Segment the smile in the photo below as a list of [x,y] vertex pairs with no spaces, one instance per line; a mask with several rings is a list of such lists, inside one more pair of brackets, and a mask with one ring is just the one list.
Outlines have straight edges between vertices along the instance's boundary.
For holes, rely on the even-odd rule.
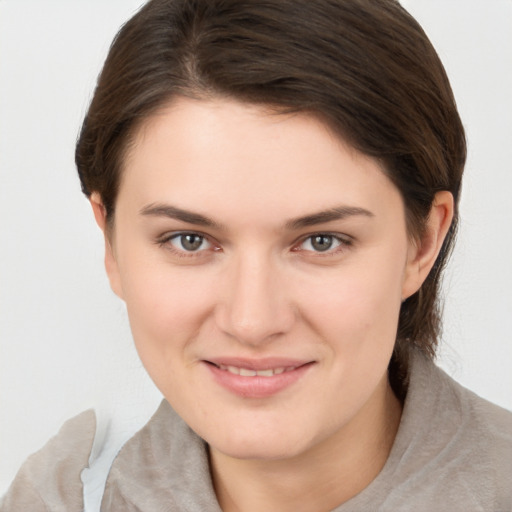
[[306,361],[277,358],[271,358],[260,360],[252,360],[233,358],[220,358],[216,360],[203,360],[204,367],[210,371],[208,372],[216,383],[233,394],[243,398],[268,398],[281,392],[293,386],[308,374],[315,365],[315,361]]
[[235,375],[239,375],[243,377],[254,377],[258,376],[265,377],[271,377],[282,374],[282,373],[292,371],[296,369],[296,366],[286,367],[272,368],[260,370],[255,370],[247,368],[243,368],[229,365],[224,365],[220,364],[222,365],[218,365],[219,369],[225,371],[229,372]]

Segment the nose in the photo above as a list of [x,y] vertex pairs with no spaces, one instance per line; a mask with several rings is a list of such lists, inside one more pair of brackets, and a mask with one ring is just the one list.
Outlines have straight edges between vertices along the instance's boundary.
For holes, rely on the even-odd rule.
[[251,254],[246,257],[240,257],[235,264],[231,265],[227,273],[228,277],[224,281],[225,288],[222,294],[223,299],[218,305],[216,311],[216,319],[217,325],[223,332],[236,339],[242,344],[254,346],[264,345],[278,336],[289,332],[295,320],[295,314],[293,306],[287,295],[287,289],[284,282],[282,269],[268,257]]

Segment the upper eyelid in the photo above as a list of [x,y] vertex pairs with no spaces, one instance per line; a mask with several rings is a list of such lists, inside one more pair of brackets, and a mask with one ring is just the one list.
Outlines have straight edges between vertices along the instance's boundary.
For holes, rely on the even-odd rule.
[[334,238],[339,240],[344,243],[349,243],[353,241],[353,237],[347,234],[337,232],[321,231],[310,233],[298,237],[294,243],[294,245],[301,243],[313,237],[318,236],[330,236]]
[[161,242],[167,241],[179,236],[188,235],[196,235],[204,238],[211,242],[212,242],[213,238],[209,235],[200,231],[192,230],[179,230],[175,231],[169,231],[162,234],[157,237],[157,241],[160,243]]

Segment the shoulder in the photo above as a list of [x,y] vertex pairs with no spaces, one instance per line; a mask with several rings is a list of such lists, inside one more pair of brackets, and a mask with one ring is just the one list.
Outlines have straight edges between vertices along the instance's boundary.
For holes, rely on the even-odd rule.
[[29,457],[19,470],[12,484],[0,503],[0,511],[5,512],[15,512],[23,510],[34,512],[54,510],[64,510],[71,512],[83,510],[83,491],[80,475],[83,469],[87,466],[95,436],[96,428],[96,416],[92,410],[88,410],[69,420],[64,424],[56,436],[50,439],[43,448]]
[[211,482],[206,445],[183,421],[164,399],[154,415],[141,430],[135,433],[131,431],[113,427],[110,418],[99,421],[94,411],[87,411],[67,421],[56,435],[40,450],[29,457],[20,469],[7,492],[0,502],[0,512],[47,512],[57,510],[69,512],[82,512],[86,510],[121,510],[125,511],[156,510],[170,506],[175,510],[219,511]]
[[482,496],[487,495],[493,510],[512,510],[512,413],[482,398],[460,385],[439,369],[436,369],[442,384],[440,388],[445,394],[449,389],[453,394],[453,398],[449,397],[446,401],[445,407],[453,409],[458,420],[458,427],[451,440],[453,454],[458,463],[458,473],[457,478],[475,492],[478,488]]
[[346,512],[364,510],[430,512],[434,510],[449,510],[453,512],[509,512],[512,508],[512,413],[486,401],[457,383],[430,360],[419,352],[413,351],[410,367],[408,389],[398,433],[385,466],[376,479],[364,491],[337,510]]
[[511,469],[509,476],[512,484],[512,412],[496,405],[484,399],[461,385],[432,363],[426,363],[436,404],[432,410],[442,409],[446,410],[445,416],[449,416],[456,425],[456,437],[463,443],[470,444],[473,454],[477,448],[483,451],[481,455],[487,458],[492,458],[497,467],[506,467]]
[[408,472],[408,477],[404,479],[404,490],[409,494],[422,495],[433,511],[437,507],[453,510],[490,510],[503,511],[512,509],[512,413],[485,400],[459,384],[433,363],[416,353],[412,365],[410,387],[404,408],[403,431],[396,440],[407,444],[401,464],[403,472]]
[[113,462],[106,484],[101,506],[101,511],[118,510],[134,511],[145,510],[159,510],[165,508],[170,510],[211,511],[220,512],[211,481],[206,443],[193,432],[177,414],[168,403],[164,400],[150,421],[124,445]]
[[[415,353],[413,357],[408,397],[406,401],[405,412],[409,412],[417,420],[418,408],[420,414],[435,415],[435,424],[453,425],[459,435],[471,437],[474,441],[479,440],[483,442],[490,441],[506,444],[512,444],[512,412],[498,406],[484,399],[457,382],[440,368],[421,354]],[[407,411],[408,406],[412,411]]]

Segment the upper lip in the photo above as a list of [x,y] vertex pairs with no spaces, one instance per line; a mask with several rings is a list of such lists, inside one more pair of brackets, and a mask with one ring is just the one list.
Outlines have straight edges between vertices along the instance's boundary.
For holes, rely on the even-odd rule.
[[203,360],[218,366],[230,366],[258,371],[270,369],[298,367],[314,362],[313,360],[276,357],[269,357],[257,359],[232,357],[216,357]]

